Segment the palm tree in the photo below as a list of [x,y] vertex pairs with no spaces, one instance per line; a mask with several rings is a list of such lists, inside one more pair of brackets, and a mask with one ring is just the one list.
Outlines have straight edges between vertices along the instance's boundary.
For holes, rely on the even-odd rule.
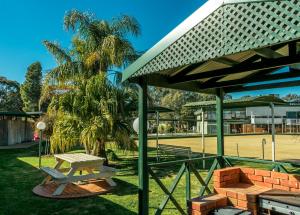
[[[64,24],[66,30],[75,32],[72,42],[72,46],[70,50],[63,49],[59,44],[54,42],[44,41],[44,44],[48,50],[56,59],[58,66],[47,73],[42,98],[48,98],[51,93],[52,100],[48,110],[49,117],[56,118],[53,127],[53,133],[51,137],[52,151],[64,151],[79,143],[84,145],[87,153],[95,154],[106,158],[105,144],[110,137],[123,149],[130,148],[133,142],[130,138],[130,127],[127,122],[129,107],[135,102],[136,96],[136,91],[128,84],[121,84],[117,81],[113,83],[107,78],[108,72],[113,68],[120,68],[135,59],[137,55],[132,45],[125,37],[129,34],[136,36],[140,33],[138,22],[134,18],[127,16],[123,16],[114,19],[110,22],[96,19],[89,14],[80,12],[76,10],[72,10],[65,15]],[[116,73],[116,80],[119,80],[120,73]]]

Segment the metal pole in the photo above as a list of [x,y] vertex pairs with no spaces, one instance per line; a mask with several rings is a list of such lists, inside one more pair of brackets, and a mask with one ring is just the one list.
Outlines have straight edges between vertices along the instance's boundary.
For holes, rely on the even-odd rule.
[[147,146],[147,86],[144,80],[142,79],[141,78],[139,85],[139,148],[138,167],[139,185],[138,189],[139,209],[139,214],[144,215],[148,215],[149,211],[148,212],[149,200],[149,175],[148,171]]
[[40,130],[40,134],[39,145],[39,168],[41,168],[41,148],[42,140],[43,132],[44,131]]
[[[204,135],[204,111],[202,108],[201,117],[201,128],[202,144],[202,154],[203,158],[204,158],[205,158],[205,141],[204,138],[205,138]],[[206,166],[205,164],[205,160],[206,159],[203,159],[203,168],[204,170]]]
[[284,132],[283,128],[284,129],[283,117],[282,115],[282,126],[281,124],[282,135]]
[[[223,103],[224,93],[223,89],[219,88],[218,90],[217,88],[216,101],[216,117],[217,135],[217,155],[220,156],[224,156],[224,138],[223,115]],[[225,165],[223,161],[223,159],[221,159],[220,162],[220,166],[222,169]]]
[[265,157],[264,155],[265,155],[264,145],[266,144],[266,140],[264,137],[262,140],[262,157],[263,161]]
[[272,161],[275,162],[275,131],[276,133],[275,129],[275,125],[274,114],[274,104],[272,103],[270,103],[272,118]]
[[156,121],[157,125],[156,138],[156,146],[157,154],[156,152],[157,156],[157,161],[159,161],[159,157],[158,153],[159,153],[158,141],[159,135],[158,131],[159,127],[159,113],[160,112],[156,111]]

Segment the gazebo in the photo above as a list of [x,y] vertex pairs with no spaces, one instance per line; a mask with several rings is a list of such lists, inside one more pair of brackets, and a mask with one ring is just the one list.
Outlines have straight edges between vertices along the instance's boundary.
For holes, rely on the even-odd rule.
[[[131,65],[123,72],[123,80],[138,83],[139,87],[139,117],[140,121],[139,136],[139,214],[148,215],[149,173],[167,195],[155,213],[160,214],[170,199],[181,213],[185,213],[172,194],[181,176],[187,171],[187,201],[190,197],[189,173],[194,172],[202,185],[200,196],[206,191],[209,193],[208,184],[211,179],[213,170],[230,164],[229,157],[224,155],[223,108],[224,93],[229,93],[265,89],[300,86],[300,73],[298,68],[300,61],[299,47],[300,31],[300,1],[291,0],[210,0],[201,7]],[[199,178],[191,164],[192,160],[182,160],[183,164],[171,188],[167,189],[155,175],[147,158],[147,85],[184,90],[212,94],[216,95],[217,131],[217,154],[206,179]],[[270,161],[276,171],[285,171],[281,163]]]

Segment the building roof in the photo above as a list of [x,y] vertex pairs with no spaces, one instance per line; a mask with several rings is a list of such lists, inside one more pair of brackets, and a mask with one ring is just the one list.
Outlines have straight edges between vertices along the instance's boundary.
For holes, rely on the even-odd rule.
[[44,113],[40,112],[0,112],[0,116],[9,116],[20,117],[24,117],[35,118],[40,116]]
[[[141,77],[150,85],[185,90],[210,93],[214,93],[216,88],[223,88],[225,92],[232,92],[300,85],[300,80],[285,80],[289,78],[299,77],[298,64],[300,60],[298,52],[300,33],[300,1],[291,0],[209,0],[189,17],[125,70],[122,79],[138,82]],[[257,86],[247,86],[248,83],[271,81],[281,80],[280,84],[268,83],[262,83]],[[289,65],[289,71],[284,73],[272,73],[275,71]]]
[[[287,105],[288,103],[281,99],[277,97],[273,96],[258,96],[256,97],[248,97],[239,99],[225,100],[224,100],[223,104],[225,109],[235,108],[250,107],[263,106],[267,106],[271,103],[275,104],[276,105]],[[189,108],[198,108],[196,109],[203,108],[214,108],[216,105],[216,101],[203,101],[201,102],[194,102],[185,104],[184,107]]]
[[151,107],[151,105],[148,109],[148,113],[157,113],[155,112],[163,113],[167,113],[174,112],[174,110],[172,110],[172,109],[160,106],[155,106]]

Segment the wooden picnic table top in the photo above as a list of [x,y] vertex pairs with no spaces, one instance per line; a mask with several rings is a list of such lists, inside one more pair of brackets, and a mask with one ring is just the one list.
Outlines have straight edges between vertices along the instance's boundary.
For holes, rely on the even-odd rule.
[[71,164],[75,163],[96,162],[94,163],[101,162],[102,162],[106,159],[99,157],[82,153],[74,153],[72,154],[56,154],[53,156],[57,159],[63,160],[69,162]]

